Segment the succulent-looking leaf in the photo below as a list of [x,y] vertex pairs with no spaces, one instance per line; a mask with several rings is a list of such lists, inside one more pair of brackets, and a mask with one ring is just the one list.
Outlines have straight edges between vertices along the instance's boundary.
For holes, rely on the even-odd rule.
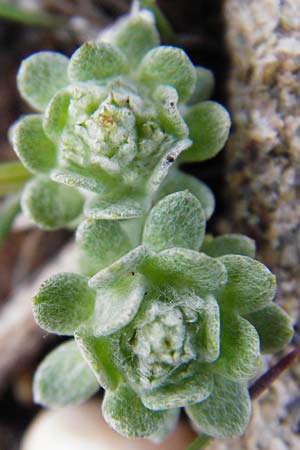
[[71,82],[93,80],[100,80],[119,75],[127,72],[127,67],[125,59],[120,51],[115,47],[110,44],[101,42],[96,43],[90,42],[85,42],[72,56],[68,68],[68,75]]
[[190,191],[200,202],[205,214],[206,220],[210,218],[214,210],[215,206],[215,201],[214,196],[212,192],[207,185],[202,182],[196,178],[190,175],[183,173],[176,168],[170,170],[167,176],[161,185],[160,188],[155,197],[155,201],[157,201],[172,193],[184,190]]
[[101,197],[94,197],[87,202],[85,206],[84,212],[86,216],[93,219],[112,220],[121,220],[142,217],[145,213],[142,203],[137,200],[133,198],[124,197],[117,199],[104,199]]
[[203,243],[201,251],[212,257],[218,257],[230,254],[234,254],[247,256],[253,258],[255,257],[255,252],[256,248],[254,240],[246,236],[239,234],[224,234],[224,235],[213,238],[211,236],[207,236]]
[[10,139],[14,149],[20,159],[26,168],[32,172],[37,173],[44,172],[46,173],[55,167],[57,155],[56,154],[56,148],[52,141],[50,141],[44,132],[42,125],[42,115],[27,115],[14,124],[10,132]]
[[219,290],[227,282],[227,274],[225,266],[215,259],[211,258],[204,254],[192,250],[181,248],[171,248],[161,252],[156,256],[149,257],[144,264],[141,270],[151,278],[164,284],[171,284],[180,288],[185,285],[194,289],[201,294],[211,294]]
[[163,384],[159,387],[150,391],[144,391],[141,396],[141,400],[146,407],[153,410],[160,410],[186,406],[190,404],[201,402],[208,398],[213,389],[213,375],[208,371],[206,367],[195,363],[191,363],[180,368],[169,378],[167,382]]
[[51,230],[60,228],[68,224],[77,218],[81,214],[83,207],[83,197],[79,192],[69,187],[61,185],[50,180],[47,176],[42,175],[32,179],[26,186],[22,194],[21,202],[22,208],[25,213],[35,224],[44,229]]
[[130,272],[126,277],[125,275],[112,286],[97,290],[97,294],[95,306],[95,311],[93,317],[93,333],[95,337],[103,336],[111,334],[121,328],[125,326],[134,318],[143,299],[146,291],[146,286],[144,277],[137,273]]
[[194,89],[196,81],[196,72],[194,67],[187,55],[182,49],[169,46],[159,46],[149,51],[142,60],[139,69],[139,76],[140,80],[151,88],[155,87],[161,84],[169,85],[173,87],[177,90],[180,101],[186,100],[192,93]]
[[159,430],[166,414],[164,411],[152,411],[146,408],[145,407],[139,398],[131,388],[125,385],[121,385],[116,392],[106,391],[102,407],[102,411],[105,419],[110,426],[124,436],[129,438],[148,437]]
[[232,380],[237,381],[247,380],[254,376],[260,363],[260,348],[259,337],[253,325],[245,319],[237,316],[232,313],[225,313],[221,312],[221,349],[219,359],[211,365],[212,369],[221,375]]
[[94,308],[95,296],[95,292],[88,287],[88,279],[84,276],[73,273],[60,273],[51,277],[41,285],[40,289],[33,299],[33,312],[35,319],[41,327],[47,331],[64,335],[73,335],[75,330],[85,321],[91,316]]
[[74,340],[70,340],[59,346],[49,354],[46,357],[39,366],[34,376],[33,393],[35,402],[50,407],[55,407],[72,405],[81,403],[89,399],[99,389],[99,385],[95,376],[82,356]]
[[68,84],[67,74],[68,58],[58,52],[42,51],[34,54],[25,59],[21,64],[17,77],[18,88],[23,98],[34,108],[39,111],[43,111],[46,107],[52,96],[60,89],[64,87]]
[[247,387],[242,383],[233,382],[222,377],[215,376],[213,392],[208,399],[195,405],[187,406],[186,411],[195,426],[202,432],[210,436],[217,438],[232,438],[243,434],[249,422],[251,411],[251,403]]
[[280,350],[286,346],[292,338],[294,330],[293,329],[291,319],[282,308],[275,304],[271,304],[262,309],[246,315],[246,319],[255,327],[259,335],[261,351],[264,353],[272,353]]
[[147,258],[148,252],[146,248],[142,245],[140,245],[112,264],[108,267],[99,272],[93,277],[89,280],[89,286],[92,288],[101,288],[106,285],[111,284],[123,276],[131,272],[135,272],[142,262]]
[[91,168],[88,174],[84,173],[78,166],[74,172],[71,167],[55,169],[51,172],[51,178],[56,182],[61,183],[70,187],[77,187],[85,189],[85,190],[103,194],[107,189],[99,175],[99,167],[96,171]]
[[179,138],[184,138],[188,137],[189,131],[186,124],[183,119],[177,107],[178,99],[178,95],[176,89],[170,86],[164,85],[160,85],[155,91],[153,95],[157,108],[158,113],[158,117],[163,130]]
[[154,47],[158,46],[160,41],[158,33],[154,24],[154,19],[151,13],[147,11],[142,11],[142,12],[128,16],[122,19],[122,18],[114,25],[108,31],[104,36],[100,34],[100,39],[106,41],[111,42],[119,48],[125,55],[129,62],[133,70],[135,70],[137,65],[145,54]]
[[261,263],[249,257],[240,255],[226,255],[218,258],[226,267],[228,275],[228,282],[220,294],[219,299],[226,308],[236,308],[240,314],[247,314],[253,312],[270,304],[276,292],[276,280],[274,275]]
[[85,219],[79,226],[76,232],[76,242],[79,247],[79,261],[81,272],[87,275],[92,276],[100,270],[111,264],[129,251],[131,247],[129,240],[118,221]]
[[115,350],[114,347],[114,340],[110,337],[103,337],[95,338],[92,334],[90,325],[83,325],[75,331],[75,339],[84,358],[94,373],[98,381],[103,388],[110,390],[116,389],[121,380],[121,376],[114,364],[113,358]]
[[213,73],[209,70],[203,67],[196,66],[196,75],[197,75],[195,88],[193,93],[191,97],[187,103],[191,105],[199,103],[206,100],[210,98],[213,91],[215,82]]
[[218,103],[211,101],[205,101],[188,109],[184,117],[190,131],[190,139],[194,142],[188,150],[184,152],[180,158],[182,162],[190,162],[207,160],[215,156],[223,147],[228,137],[231,122],[228,112]]
[[197,339],[199,351],[199,361],[209,362],[213,362],[218,358],[220,351],[220,315],[219,306],[215,298],[211,294],[203,300],[201,324]]
[[167,196],[158,202],[151,210],[145,222],[143,237],[143,243],[152,250],[157,252],[174,247],[181,247],[195,250],[199,249],[203,239],[205,231],[205,215],[200,203],[195,196],[187,191],[181,191]]
[[182,139],[173,144],[172,149],[168,149],[155,168],[152,173],[148,181],[147,185],[147,189],[148,193],[152,194],[156,192],[160,186],[165,177],[167,176],[168,172],[175,162],[178,156],[185,150],[190,147],[192,141],[189,139]]
[[45,111],[43,118],[43,128],[48,138],[57,143],[67,122],[68,116],[68,109],[70,102],[71,98],[71,94],[66,88],[65,90],[61,90],[56,93],[49,103]]

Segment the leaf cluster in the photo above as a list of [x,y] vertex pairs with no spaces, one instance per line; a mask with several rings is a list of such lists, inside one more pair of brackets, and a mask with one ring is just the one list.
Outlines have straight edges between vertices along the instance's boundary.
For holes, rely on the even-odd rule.
[[[236,234],[213,237],[206,234],[206,224],[214,211],[214,196],[205,184],[179,170],[179,163],[207,160],[217,154],[223,146],[229,133],[230,121],[227,111],[218,103],[207,100],[213,87],[213,76],[207,69],[195,67],[182,49],[159,44],[159,37],[152,14],[147,10],[138,10],[123,18],[99,36],[98,42],[86,42],[69,58],[55,52],[38,52],[23,61],[18,74],[18,85],[21,95],[37,113],[24,116],[12,126],[10,133],[11,142],[22,163],[33,174],[21,193],[21,209],[39,227],[50,230],[66,226],[75,226],[79,273],[59,273],[43,283],[33,300],[33,313],[38,324],[48,332],[72,337],[48,355],[38,368],[34,382],[35,401],[47,406],[59,406],[83,402],[95,393],[100,385],[105,391],[102,408],[105,419],[117,431],[127,437],[147,437],[159,442],[175,426],[180,408],[184,407],[195,427],[212,437],[232,437],[244,433],[252,411],[247,383],[255,374],[263,352],[270,353],[285,347],[292,335],[291,321],[285,312],[273,302],[276,289],[275,277],[263,264],[255,260],[255,244],[250,238]],[[2,228],[6,228],[19,209],[16,204],[8,205]]]

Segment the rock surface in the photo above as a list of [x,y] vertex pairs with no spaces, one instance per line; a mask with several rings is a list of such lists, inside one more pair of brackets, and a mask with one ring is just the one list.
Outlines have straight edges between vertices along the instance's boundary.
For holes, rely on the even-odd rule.
[[228,0],[225,4],[225,12],[227,23],[227,40],[232,61],[232,67],[229,88],[230,109],[234,126],[232,135],[227,147],[227,178],[228,194],[232,207],[230,220],[233,220],[232,228],[247,232],[257,239],[261,257],[266,264],[273,269],[278,276],[279,286],[279,297],[297,322],[299,318],[298,300],[300,292],[299,274],[300,252],[300,120],[300,35],[299,0]]
[[[277,299],[293,318],[295,325],[299,327],[300,268],[300,81],[300,0],[228,0],[225,4],[225,15],[227,26],[227,42],[231,59],[231,74],[228,87],[229,91],[230,110],[233,121],[233,129],[226,151],[227,188],[226,197],[228,220],[223,227],[226,231],[246,233],[257,240],[260,259],[276,273],[279,287]],[[300,365],[298,361],[260,400],[254,402],[252,421],[244,437],[237,440],[212,443],[208,450],[300,450]]]

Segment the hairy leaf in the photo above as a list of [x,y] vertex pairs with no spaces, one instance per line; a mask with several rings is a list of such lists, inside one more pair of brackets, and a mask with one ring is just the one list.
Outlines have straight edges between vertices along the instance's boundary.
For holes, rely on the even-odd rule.
[[230,254],[234,254],[247,256],[253,258],[255,257],[255,249],[256,251],[255,241],[251,239],[246,236],[239,234],[224,234],[224,235],[213,238],[209,236],[205,239],[202,246],[201,251],[207,254],[212,257],[218,257]]
[[231,438],[239,436],[244,432],[249,422],[251,411],[251,403],[247,389],[245,385],[241,383],[234,382],[222,377],[215,376],[213,392],[208,399],[195,405],[187,406],[186,411],[192,422],[202,432],[210,436],[218,438]]
[[210,101],[205,101],[189,108],[184,116],[190,131],[190,138],[193,142],[192,146],[182,154],[181,159],[182,162],[186,162],[201,161],[209,159],[215,156],[223,147],[228,137],[231,122],[228,112],[218,103]]
[[261,351],[264,353],[272,353],[281,350],[288,344],[292,337],[294,332],[290,318],[281,307],[275,304],[271,304],[262,309],[249,314],[244,317],[255,327],[259,335]]
[[125,73],[127,72],[127,67],[125,59],[120,51],[115,47],[110,44],[101,42],[96,43],[90,42],[85,42],[72,56],[68,68],[68,76],[72,82],[92,80],[99,80],[104,79]]
[[87,218],[81,223],[76,232],[76,241],[79,247],[79,253],[80,257],[79,262],[81,270],[83,273],[91,276],[98,272],[98,271],[111,264],[125,254],[131,247],[129,240],[126,234],[123,230],[119,222],[107,220],[95,220]]
[[176,89],[178,93],[180,101],[186,100],[190,96],[194,89],[196,81],[196,70],[184,51],[182,49],[169,46],[160,46],[149,51],[142,60],[139,69],[139,76],[140,80],[152,88],[162,84],[170,85]]
[[205,215],[200,203],[195,196],[186,191],[182,191],[169,195],[161,200],[153,207],[148,216],[145,223],[143,237],[143,243],[152,250],[159,252],[166,249],[174,247],[180,247],[189,248],[195,250],[199,249],[203,239],[205,231]]
[[131,388],[125,385],[121,385],[116,392],[106,391],[102,407],[104,417],[108,424],[122,435],[129,438],[148,437],[160,429],[163,420],[165,415],[164,411],[152,411],[146,408],[138,397]]
[[35,224],[44,229],[49,230],[57,229],[67,225],[81,214],[83,206],[83,197],[79,192],[69,187],[61,185],[52,181],[48,177],[40,175],[28,182],[22,194],[21,202],[22,208],[25,213]]
[[276,280],[274,275],[261,263],[249,257],[240,255],[226,255],[217,259],[222,262],[226,267],[228,274],[228,282],[220,294],[220,299],[226,308],[230,309],[235,308],[242,314],[247,314],[266,306],[272,301],[276,291]]
[[46,107],[52,96],[60,89],[68,84],[67,74],[68,58],[58,52],[43,51],[34,54],[25,59],[21,64],[17,77],[18,88],[23,98],[35,109],[42,112]]
[[47,331],[59,334],[68,335],[72,335],[79,325],[80,325],[90,317],[93,312],[95,299],[95,292],[88,287],[88,279],[84,276],[73,273],[60,273],[51,277],[41,285],[40,289],[33,299],[33,312],[35,319],[41,327]]
[[52,141],[49,140],[44,131],[42,125],[42,115],[27,115],[14,124],[10,132],[10,139],[14,149],[20,159],[26,168],[35,173],[45,172],[46,173],[55,167],[57,155],[56,154],[56,148]]
[[95,376],[81,355],[79,350],[73,339],[60,345],[48,355],[46,357],[39,366],[34,377],[33,389],[34,401],[48,407],[55,407],[72,405],[81,403],[89,399],[99,389],[99,385]]

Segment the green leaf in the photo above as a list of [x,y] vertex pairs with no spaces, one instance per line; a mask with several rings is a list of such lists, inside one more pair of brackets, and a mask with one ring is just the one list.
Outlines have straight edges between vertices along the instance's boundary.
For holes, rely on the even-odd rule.
[[129,240],[126,234],[123,230],[119,222],[107,220],[95,220],[87,218],[81,223],[76,232],[76,241],[79,248],[79,253],[80,257],[79,262],[82,273],[91,276],[105,267],[108,266],[125,254],[131,247]]
[[148,438],[149,439],[156,444],[158,444],[162,442],[175,428],[177,424],[179,419],[180,411],[177,407],[176,409],[173,409],[165,411],[165,413],[159,429]]
[[0,245],[9,232],[17,215],[20,213],[20,200],[18,194],[17,196],[7,197],[4,202],[0,204]]
[[[154,47],[158,46],[160,41],[158,33],[156,29],[152,15],[145,11],[130,15],[118,21],[109,31],[109,41],[118,47],[126,57],[134,71],[140,61],[147,52]],[[103,38],[107,41],[107,35]]]
[[198,404],[186,407],[186,411],[192,422],[200,431],[210,436],[217,438],[231,438],[239,436],[245,431],[249,422],[251,413],[251,402],[247,388],[244,384],[233,382],[222,377],[215,376],[214,388],[212,393],[208,399]]
[[116,389],[121,380],[121,376],[114,364],[114,359],[115,345],[113,337],[102,337],[96,338],[93,336],[89,325],[83,325],[76,330],[75,335],[75,339],[85,360],[86,360],[101,386],[105,389],[113,390]]
[[113,392],[107,391],[105,393],[102,409],[103,415],[109,425],[123,436],[130,438],[148,437],[160,429],[161,425],[166,413],[162,411],[152,411],[144,407],[143,403],[141,401],[131,388],[125,385],[120,385],[118,390]]
[[163,182],[160,188],[155,197],[156,202],[166,196],[170,194],[178,191],[187,190],[191,192],[200,202],[205,214],[206,220],[210,218],[214,210],[215,206],[215,201],[214,196],[212,192],[207,185],[202,182],[196,178],[190,175],[183,173],[176,168],[170,170],[168,175]]
[[68,84],[67,72],[68,58],[60,53],[47,51],[44,51],[35,53],[22,61],[17,77],[18,88],[23,98],[34,108],[39,111],[43,111],[46,107],[52,96],[60,89],[64,87]]
[[34,401],[48,407],[54,407],[67,406],[81,403],[89,399],[99,389],[99,385],[93,373],[81,355],[79,350],[74,340],[69,340],[59,346],[49,354],[46,357],[39,366],[34,376],[33,391]]
[[228,137],[231,122],[228,112],[218,103],[210,101],[205,101],[188,109],[184,117],[190,131],[190,138],[193,142],[192,146],[184,152],[180,158],[182,162],[190,162],[207,160],[215,156],[223,147]]
[[261,350],[264,353],[273,353],[282,349],[289,343],[294,333],[291,320],[287,313],[276,304],[271,304],[260,310],[247,315],[246,318],[256,329],[259,335]]
[[68,110],[71,98],[71,93],[67,90],[64,90],[57,92],[51,100],[46,109],[43,118],[43,125],[44,131],[48,138],[55,142],[57,142],[60,138],[64,128],[67,122],[68,116]]
[[154,88],[159,85],[164,84],[172,86],[177,90],[180,101],[183,101],[190,97],[194,89],[196,81],[196,72],[192,63],[184,51],[179,48],[168,46],[159,46],[149,51],[142,60],[139,69],[139,76],[140,80],[151,88]]
[[79,81],[96,80],[100,80],[123,74],[128,71],[126,61],[121,52],[115,47],[110,44],[101,42],[96,43],[94,42],[85,42],[72,56],[69,64],[68,71],[69,79],[73,82]]
[[212,362],[216,360],[219,356],[220,350],[220,313],[219,306],[216,300],[212,295],[208,295],[203,301],[202,310],[202,316],[200,320],[200,329],[197,335],[197,339],[198,357],[200,361],[207,362]]
[[205,215],[200,203],[197,198],[186,190],[171,194],[161,200],[153,207],[148,216],[145,223],[143,235],[143,243],[152,250],[157,252],[174,247],[181,247],[196,250],[200,248],[205,232]]
[[199,103],[208,99],[211,97],[214,87],[215,82],[213,73],[209,70],[203,67],[197,66],[196,69],[196,75],[197,75],[195,88],[191,98],[189,99],[188,104],[193,105]]
[[113,284],[117,280],[129,273],[135,273],[138,268],[141,264],[146,258],[148,254],[147,250],[144,246],[140,245],[112,264],[108,267],[98,272],[95,276],[90,279],[89,284],[90,287],[99,289],[107,285]]
[[51,173],[51,178],[56,182],[61,183],[68,186],[73,188],[75,187],[82,188],[86,190],[102,194],[105,193],[107,188],[102,177],[103,173],[98,166],[95,170],[95,168],[91,167],[82,169],[81,167],[70,164],[68,166],[53,170]]
[[164,132],[175,136],[179,138],[184,138],[188,137],[189,132],[188,128],[181,115],[177,107],[178,99],[178,95],[176,89],[170,86],[164,85],[160,85],[155,91],[153,95],[154,100],[157,108],[158,117],[162,128]]
[[147,190],[149,194],[155,193],[160,186],[165,177],[167,176],[168,172],[175,162],[178,156],[191,145],[191,141],[188,139],[183,139],[176,141],[170,148],[170,144],[166,145],[166,151],[161,159],[153,171],[151,175],[147,184]]
[[240,234],[225,234],[215,238],[209,237],[205,239],[202,247],[201,251],[207,254],[212,257],[218,257],[230,254],[244,255],[249,257],[254,258],[256,249],[255,242],[254,240]]
[[81,323],[87,320],[93,314],[95,299],[95,292],[88,287],[88,279],[84,276],[73,273],[60,273],[51,277],[42,284],[38,292],[33,299],[33,310],[34,318],[41,327],[47,331],[64,335],[72,335]]
[[260,348],[259,337],[255,329],[246,319],[237,316],[231,313],[226,313],[222,312],[221,317],[221,349],[219,359],[211,365],[212,369],[221,375],[235,381],[249,380],[255,374],[260,363]]
[[196,252],[192,250],[181,248],[172,248],[161,252],[157,256],[153,255],[145,261],[140,271],[160,283],[165,283],[174,285],[180,287],[186,285],[194,289],[201,295],[211,294],[219,290],[227,282],[227,275],[225,266],[217,260],[209,257],[205,254]]
[[120,198],[114,199],[108,199],[101,197],[95,197],[92,198],[86,203],[84,211],[85,215],[90,218],[100,220],[98,219],[107,220],[120,220],[136,218],[144,216],[145,212],[142,204],[138,199],[130,198],[124,196]]
[[10,139],[13,147],[18,156],[26,168],[35,173],[45,172],[46,173],[55,167],[57,154],[56,148],[52,141],[49,140],[44,131],[42,125],[42,115],[27,115],[14,124],[10,131]]
[[22,208],[25,213],[35,224],[44,229],[48,230],[52,230],[60,228],[66,225],[75,219],[81,214],[83,206],[83,197],[79,192],[69,187],[61,185],[52,181],[47,176],[38,176],[27,183],[22,195],[21,202]]
[[218,258],[226,267],[228,274],[228,282],[220,294],[220,299],[226,308],[231,309],[235,307],[241,314],[247,314],[253,312],[258,309],[263,308],[271,303],[276,291],[276,280],[274,275],[270,272],[268,268],[261,263],[249,257],[240,255],[228,255]]
[[204,400],[209,397],[213,388],[213,375],[203,366],[192,363],[179,368],[169,377],[167,382],[157,388],[150,391],[144,391],[141,396],[141,400],[146,407],[152,410],[158,410],[174,408],[186,406],[190,404],[197,403]]
[[92,319],[93,323],[93,333],[95,337],[110,335],[130,323],[135,316],[144,297],[146,290],[146,286],[144,277],[137,273],[135,275],[133,272],[123,276],[123,277],[111,286],[102,288],[97,290],[97,294],[95,306],[95,311]]

